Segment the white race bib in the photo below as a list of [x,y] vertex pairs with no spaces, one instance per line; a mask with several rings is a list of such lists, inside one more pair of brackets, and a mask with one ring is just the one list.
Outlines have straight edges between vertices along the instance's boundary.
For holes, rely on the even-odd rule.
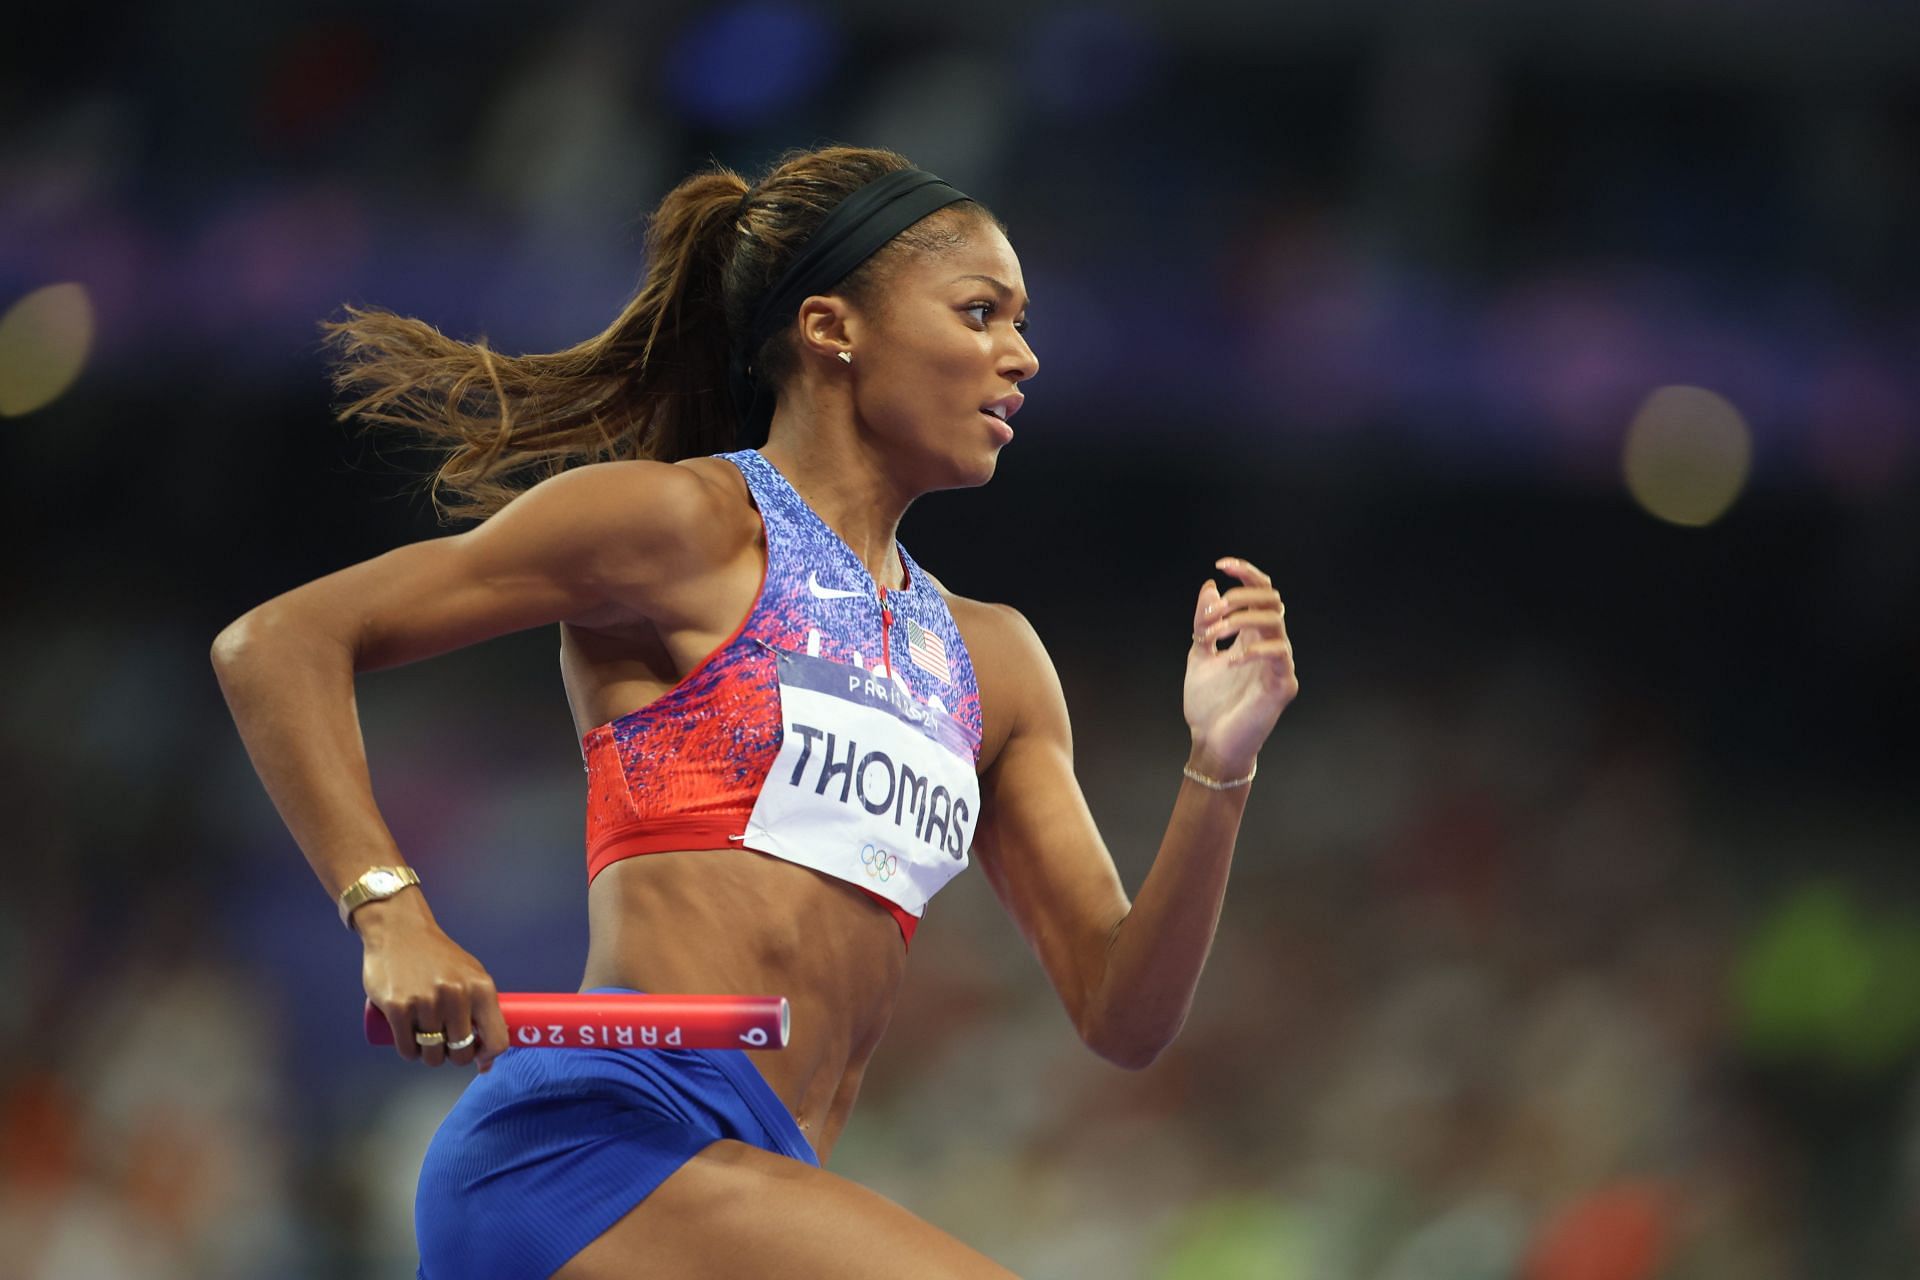
[[784,734],[781,748],[762,786],[746,827],[744,845],[867,887],[918,917],[933,894],[965,868],[980,801],[970,732],[945,711],[919,703],[890,673],[883,676],[818,657],[775,650]]

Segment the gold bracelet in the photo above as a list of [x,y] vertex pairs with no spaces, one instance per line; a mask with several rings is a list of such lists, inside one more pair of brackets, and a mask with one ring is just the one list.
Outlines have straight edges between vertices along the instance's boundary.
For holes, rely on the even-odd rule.
[[1248,775],[1242,778],[1223,781],[1209,777],[1198,772],[1189,766],[1183,766],[1183,775],[1187,778],[1216,791],[1221,791],[1247,785],[1252,781],[1257,772],[1257,758]]

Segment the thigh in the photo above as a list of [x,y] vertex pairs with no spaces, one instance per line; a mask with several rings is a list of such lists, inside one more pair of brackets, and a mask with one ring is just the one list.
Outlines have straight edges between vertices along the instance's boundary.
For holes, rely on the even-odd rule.
[[703,1149],[557,1273],[554,1280],[633,1280],[654,1275],[714,1280],[775,1275],[802,1280],[1005,1280],[1014,1274],[878,1193],[837,1175],[738,1141],[720,1140]]

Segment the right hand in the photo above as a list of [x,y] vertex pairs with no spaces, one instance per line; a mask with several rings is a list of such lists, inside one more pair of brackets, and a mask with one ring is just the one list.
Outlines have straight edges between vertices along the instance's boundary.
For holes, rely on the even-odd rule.
[[[356,908],[350,921],[363,940],[363,984],[368,998],[387,1019],[393,1031],[395,1051],[404,1059],[436,1067],[448,1061],[461,1066],[476,1062],[483,1073],[510,1044],[493,981],[480,963],[439,929],[419,892],[409,891]],[[420,1046],[414,1032],[442,1032],[449,1044],[477,1031],[475,1043],[450,1053],[440,1044]]]

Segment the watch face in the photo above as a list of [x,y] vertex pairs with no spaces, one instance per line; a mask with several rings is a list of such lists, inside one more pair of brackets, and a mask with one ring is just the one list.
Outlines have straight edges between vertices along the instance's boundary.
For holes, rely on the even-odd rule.
[[371,894],[385,896],[397,892],[407,884],[396,872],[380,870],[368,874],[363,881]]

